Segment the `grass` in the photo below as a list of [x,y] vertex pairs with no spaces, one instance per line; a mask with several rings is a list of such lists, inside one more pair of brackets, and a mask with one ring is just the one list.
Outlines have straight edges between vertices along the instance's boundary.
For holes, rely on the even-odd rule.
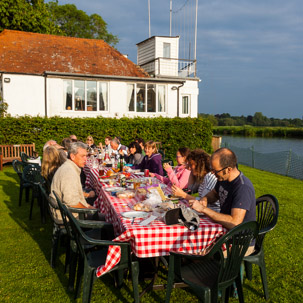
[[[67,283],[68,275],[64,273],[64,249],[60,253],[60,258],[56,268],[52,269],[49,264],[50,256],[52,225],[49,219],[46,225],[41,224],[38,206],[34,208],[33,219],[29,221],[29,203],[22,201],[22,206],[18,207],[19,180],[11,166],[5,166],[3,171],[0,171],[0,224],[1,228],[0,237],[0,294],[1,302],[73,302],[73,295],[67,291]],[[265,242],[265,251],[270,298],[269,302],[302,302],[301,290],[303,283],[303,263],[302,258],[303,248],[301,237],[303,210],[302,181],[246,167],[240,166],[245,175],[249,177],[255,186],[257,196],[267,193],[273,193],[279,201],[280,207],[279,219],[276,229],[267,235]],[[125,286],[120,290],[114,288],[111,276],[105,276],[95,282],[92,298],[92,302],[132,302],[131,283],[127,281]],[[258,269],[254,266],[253,281],[244,280],[244,294],[246,302],[265,302],[262,296],[262,286]],[[197,302],[196,298],[190,291],[183,289],[173,289],[171,302]],[[143,296],[142,302],[163,302],[165,297],[165,290],[149,292]],[[165,279],[165,273],[163,269],[162,277],[159,282]],[[230,302],[239,302],[231,298]],[[141,287],[145,285],[140,282]]]

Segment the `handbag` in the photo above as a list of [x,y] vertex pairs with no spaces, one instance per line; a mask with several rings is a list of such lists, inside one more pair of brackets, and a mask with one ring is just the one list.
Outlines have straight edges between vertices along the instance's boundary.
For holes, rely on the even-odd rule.
[[180,206],[180,207],[172,209],[167,211],[164,217],[164,221],[166,225],[170,225],[179,224],[183,225],[189,229],[191,230],[195,230],[198,228],[200,220],[199,216],[195,211],[190,208],[183,205]]

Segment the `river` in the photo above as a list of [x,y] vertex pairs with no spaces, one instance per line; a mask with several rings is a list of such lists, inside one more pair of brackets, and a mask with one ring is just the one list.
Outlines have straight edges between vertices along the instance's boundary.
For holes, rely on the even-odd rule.
[[303,139],[287,138],[271,138],[255,137],[233,136],[222,136],[222,140],[221,147],[225,147],[225,143],[235,146],[244,148],[248,148],[254,146],[254,150],[258,152],[266,153],[273,152],[288,151],[290,150],[295,153],[299,156],[303,156]]

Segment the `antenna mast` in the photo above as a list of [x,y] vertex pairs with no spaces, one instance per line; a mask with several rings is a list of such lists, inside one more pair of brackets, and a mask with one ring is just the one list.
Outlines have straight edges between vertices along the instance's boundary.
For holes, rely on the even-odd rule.
[[198,0],[196,0],[196,9],[195,24],[195,40],[194,44],[195,42],[194,49],[194,60],[196,60],[196,56],[197,44],[197,23],[198,7]]
[[172,36],[172,0],[170,0],[170,36]]
[[150,0],[148,0],[148,10],[149,24],[149,39],[151,36],[151,32],[150,17]]

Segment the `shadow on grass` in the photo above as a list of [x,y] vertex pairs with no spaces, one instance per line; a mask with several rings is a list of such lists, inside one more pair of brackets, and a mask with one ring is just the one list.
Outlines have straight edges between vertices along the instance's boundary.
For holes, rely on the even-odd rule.
[[[19,176],[14,172],[12,167],[5,167],[3,171],[0,174],[4,176],[4,178],[1,177],[1,185],[3,188],[3,193],[9,197],[9,199],[2,199],[8,210],[7,215],[21,227],[38,245],[45,258],[48,262],[50,267],[50,260],[52,241],[52,232],[53,224],[49,215],[47,215],[45,224],[41,224],[40,209],[35,199],[33,209],[32,220],[29,220],[30,204],[25,202],[25,190],[23,194],[21,206],[19,207]],[[66,260],[63,256],[65,253],[65,247],[63,247],[63,241],[60,242],[56,263],[56,268],[53,269],[63,287],[65,292],[71,301],[74,301],[74,293],[69,292],[67,288],[68,286],[68,275],[64,274],[64,268],[65,266],[61,260]],[[133,299],[133,293],[132,288],[129,288],[128,283],[121,287],[125,289],[126,293],[124,293],[129,299],[125,298],[119,289],[114,286],[114,281],[110,274],[100,278],[106,287],[105,291],[111,293],[116,297],[115,301],[126,302],[131,302]],[[98,278],[95,283],[94,288],[98,282]],[[31,190],[29,200],[31,202]]]

